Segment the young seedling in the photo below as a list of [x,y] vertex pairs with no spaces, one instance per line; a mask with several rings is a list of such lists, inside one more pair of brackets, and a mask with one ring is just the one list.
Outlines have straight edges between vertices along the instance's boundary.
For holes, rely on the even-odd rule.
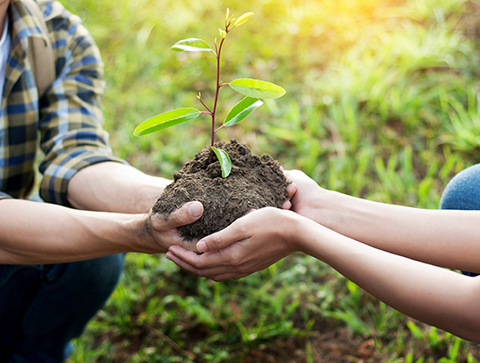
[[[216,57],[216,86],[213,107],[208,107],[198,93],[197,98],[205,110],[201,111],[195,108],[188,107],[175,109],[155,116],[141,123],[134,131],[134,135],[138,136],[148,134],[192,120],[203,114],[209,115],[211,119],[211,143],[210,164],[213,159],[213,153],[217,155],[222,171],[222,175],[225,179],[231,172],[231,162],[227,153],[223,150],[214,147],[215,134],[222,128],[237,124],[248,116],[263,103],[262,99],[275,99],[284,95],[285,91],[282,87],[266,81],[244,78],[236,79],[228,83],[222,83],[220,79],[221,55],[225,40],[230,31],[248,21],[255,14],[248,12],[235,19],[231,15],[227,7],[225,22],[225,30],[219,28],[220,40],[214,39],[214,49],[204,40],[196,38],[185,39],[178,42],[171,48],[175,51],[182,52],[210,52]],[[216,117],[220,88],[227,86],[247,97],[244,98],[229,111],[222,125],[216,128]]]

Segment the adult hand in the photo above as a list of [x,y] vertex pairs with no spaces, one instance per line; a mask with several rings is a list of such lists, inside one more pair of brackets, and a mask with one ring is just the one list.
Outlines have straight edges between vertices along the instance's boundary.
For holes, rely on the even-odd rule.
[[180,208],[171,213],[167,218],[159,214],[153,214],[150,210],[146,223],[147,234],[153,239],[153,243],[150,243],[148,249],[142,252],[155,253],[166,252],[171,245],[180,245],[187,249],[196,251],[196,241],[191,241],[187,242],[181,237],[177,228],[181,226],[193,223],[201,217],[203,213],[203,205],[197,201],[186,203]]
[[171,246],[165,256],[181,267],[200,276],[210,278],[216,281],[220,281],[233,278],[238,279],[260,270],[264,269],[296,250],[295,241],[297,218],[302,218],[289,211],[281,210],[277,208],[267,207],[252,212],[238,219],[225,229],[204,238],[198,242],[197,247],[198,251],[204,254],[198,255],[179,246]]
[[291,209],[295,212],[320,224],[320,218],[321,208],[323,204],[322,200],[329,192],[319,186],[316,182],[301,171],[297,170],[289,170],[284,172],[288,180],[292,182],[293,187],[290,190],[294,193],[290,197],[292,206]]

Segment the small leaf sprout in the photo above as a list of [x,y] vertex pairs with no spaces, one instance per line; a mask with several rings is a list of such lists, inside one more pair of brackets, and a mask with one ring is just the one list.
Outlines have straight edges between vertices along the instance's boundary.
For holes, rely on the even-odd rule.
[[[248,12],[235,19],[230,15],[230,11],[227,7],[225,22],[225,30],[219,29],[220,37],[219,44],[216,37],[214,43],[214,50],[205,40],[194,38],[181,40],[170,48],[178,52],[210,52],[215,56],[217,68],[216,77],[216,87],[213,108],[209,108],[204,102],[200,93],[196,96],[205,110],[201,111],[194,108],[180,108],[159,114],[142,122],[134,131],[134,135],[138,136],[148,134],[195,119],[202,114],[210,115],[211,119],[211,143],[210,164],[213,160],[213,154],[216,155],[222,170],[222,177],[226,178],[231,173],[231,160],[225,151],[214,147],[215,133],[224,127],[235,125],[244,119],[264,103],[261,99],[274,99],[282,96],[287,92],[281,87],[272,83],[260,80],[245,78],[236,79],[226,83],[220,83],[220,62],[223,46],[229,32],[233,29],[245,23],[255,14]],[[220,88],[228,86],[245,97],[231,109],[222,125],[216,128],[216,117]]]

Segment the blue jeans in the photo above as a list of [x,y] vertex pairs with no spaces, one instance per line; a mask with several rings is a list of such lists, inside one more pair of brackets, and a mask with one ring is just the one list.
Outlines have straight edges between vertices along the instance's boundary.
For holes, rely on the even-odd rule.
[[68,356],[73,348],[69,340],[80,335],[87,323],[104,304],[116,286],[123,270],[124,254],[119,254],[80,262],[45,265],[0,265],[0,362],[19,363],[46,363],[63,362]]
[[[480,164],[476,164],[462,171],[453,178],[448,184],[442,196],[440,203],[440,209],[461,210],[480,210]],[[465,274],[471,276],[476,276],[479,275],[467,272],[462,272]]]

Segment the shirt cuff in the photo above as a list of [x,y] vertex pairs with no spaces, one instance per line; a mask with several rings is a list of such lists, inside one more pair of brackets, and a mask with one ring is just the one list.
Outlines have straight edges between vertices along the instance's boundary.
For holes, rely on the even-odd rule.
[[97,148],[90,150],[82,148],[75,151],[72,151],[67,154],[60,154],[45,170],[43,179],[40,186],[40,196],[48,203],[59,204],[65,206],[70,206],[67,200],[67,192],[68,184],[72,177],[80,170],[91,165],[103,162],[117,162],[129,165],[126,161],[113,156],[107,152],[103,152]]
[[0,200],[3,199],[14,199],[11,196],[6,193],[0,191]]

